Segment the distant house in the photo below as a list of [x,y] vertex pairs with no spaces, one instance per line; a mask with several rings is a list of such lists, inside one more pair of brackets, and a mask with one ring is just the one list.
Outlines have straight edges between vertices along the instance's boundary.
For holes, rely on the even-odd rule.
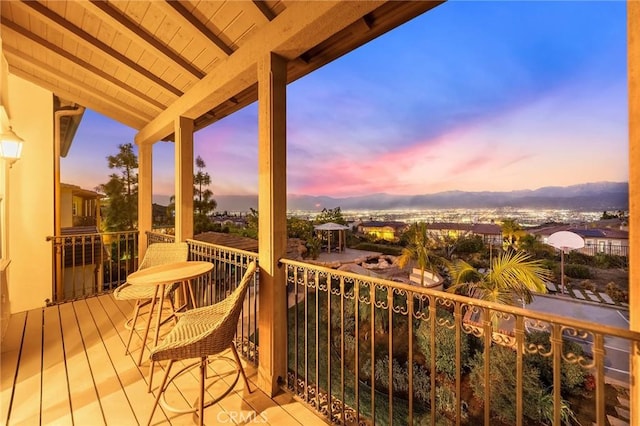
[[61,191],[60,196],[60,209],[61,227],[64,228],[84,226],[90,226],[99,227],[100,223],[100,201],[101,195],[94,191],[83,189],[79,186],[70,184],[61,183],[60,186]]
[[601,253],[628,257],[629,238],[629,234],[628,230],[609,228],[596,228],[584,226],[567,225],[556,225],[536,228],[527,230],[529,233],[538,236],[542,242],[546,243],[549,236],[556,232],[563,231],[567,231],[575,233],[581,236],[585,242],[585,247],[577,251],[590,255],[593,255],[597,253]]
[[496,245],[502,243],[502,234],[500,226],[492,223],[476,223],[472,224],[468,223],[430,223],[426,225],[428,230],[432,235],[448,236],[457,238],[470,235],[477,235],[482,237],[484,243]]
[[371,235],[381,240],[393,241],[398,239],[401,234],[410,226],[403,222],[395,221],[367,221],[365,222],[361,222],[358,226],[358,232],[367,235]]
[[70,299],[94,292],[103,285],[103,276],[102,265],[109,258],[99,233],[100,217],[100,194],[94,191],[83,189],[76,185],[61,183],[60,204],[60,214],[61,234],[54,241],[56,287],[62,292],[65,299]]

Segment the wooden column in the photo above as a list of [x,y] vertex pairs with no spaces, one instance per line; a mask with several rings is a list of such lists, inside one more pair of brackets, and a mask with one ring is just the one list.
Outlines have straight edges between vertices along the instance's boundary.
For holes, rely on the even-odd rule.
[[[629,254],[630,258],[629,267],[629,292],[630,330],[640,331],[640,24],[640,2],[627,1],[628,63],[629,141],[629,157],[630,161],[629,170]],[[640,344],[631,349],[631,384],[630,393],[631,413],[630,424],[635,425],[640,424]]]
[[143,258],[147,248],[146,233],[152,230],[152,194],[153,190],[152,177],[152,144],[143,144],[138,146],[138,229],[139,233],[138,256],[140,262]]
[[180,117],[175,120],[175,234],[175,241],[180,242],[193,237],[193,172],[194,168],[193,133],[193,120],[185,117]]
[[260,283],[259,312],[260,351],[258,371],[258,387],[272,397],[279,389],[278,378],[284,379],[286,374],[286,286],[284,270],[277,262],[285,255],[287,238],[286,229],[286,60],[272,53],[260,60],[258,68],[258,102],[259,150],[258,154],[259,170],[259,249]]

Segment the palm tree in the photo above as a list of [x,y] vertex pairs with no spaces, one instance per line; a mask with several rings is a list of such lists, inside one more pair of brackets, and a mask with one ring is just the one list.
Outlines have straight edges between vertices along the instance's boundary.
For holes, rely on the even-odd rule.
[[458,292],[483,300],[505,304],[515,305],[519,299],[528,304],[533,300],[533,293],[546,293],[545,279],[550,278],[550,272],[544,268],[540,260],[531,260],[531,256],[524,252],[509,251],[500,254],[492,260],[491,269],[486,273],[481,273],[469,264],[461,259],[449,265],[449,270],[453,284],[447,291]]
[[502,220],[501,228],[503,239],[503,245],[505,249],[510,248],[517,249],[518,241],[526,233],[518,223],[515,219],[507,218]]
[[397,261],[401,269],[413,261],[415,261],[421,272],[421,285],[424,286],[424,274],[425,270],[432,270],[435,257],[431,251],[430,246],[430,236],[427,229],[426,223],[422,222],[418,222],[411,225],[406,234],[408,244],[403,250]]

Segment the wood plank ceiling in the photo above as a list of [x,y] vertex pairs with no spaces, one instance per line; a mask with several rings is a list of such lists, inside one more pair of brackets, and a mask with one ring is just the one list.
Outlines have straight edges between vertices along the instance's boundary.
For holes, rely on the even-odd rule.
[[[385,32],[438,5],[441,1],[423,1],[333,2],[331,9],[326,5],[303,4],[298,1],[267,0],[263,1],[221,1],[201,0],[175,1],[110,1],[90,0],[68,1],[0,1],[2,53],[6,56],[10,72],[49,90],[58,96],[77,103],[138,130],[147,129],[148,139],[172,139],[172,129],[167,125],[169,112],[192,117],[198,130],[257,100],[255,79],[234,86],[223,98],[204,103],[205,111],[194,102],[202,88],[204,79],[214,80],[219,73],[235,72],[229,64],[234,56],[249,57],[255,64],[266,52],[256,49],[262,39],[273,38],[273,34],[289,34],[297,39],[294,47],[278,52],[289,59],[288,82],[301,77]],[[304,37],[290,30],[297,21],[305,21],[304,29],[315,36]],[[323,8],[316,18],[314,10]]]

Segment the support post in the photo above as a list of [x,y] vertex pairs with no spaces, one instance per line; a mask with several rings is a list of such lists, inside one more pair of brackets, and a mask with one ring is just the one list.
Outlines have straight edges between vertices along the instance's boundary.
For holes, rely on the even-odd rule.
[[175,120],[175,234],[175,241],[180,242],[193,238],[193,173],[194,167],[193,128],[194,130],[193,120],[185,117],[180,117]]
[[[627,3],[627,50],[628,63],[629,143],[629,275],[629,297],[630,329],[634,331],[640,331],[640,168],[640,24],[640,2],[631,1]],[[631,380],[630,391],[630,424],[640,424],[640,343],[631,346],[630,376]]]
[[260,287],[259,310],[260,352],[258,371],[258,387],[272,397],[279,389],[278,378],[286,379],[286,282],[284,270],[277,262],[285,255],[287,238],[286,227],[286,60],[271,52],[258,63],[258,105],[259,147],[258,155],[259,169],[259,245]]
[[138,248],[138,258],[140,262],[145,254],[147,246],[147,242],[145,241],[146,233],[152,230],[152,192],[153,187],[152,178],[152,144],[143,144],[138,146],[139,155],[138,162],[138,229],[139,233]]

